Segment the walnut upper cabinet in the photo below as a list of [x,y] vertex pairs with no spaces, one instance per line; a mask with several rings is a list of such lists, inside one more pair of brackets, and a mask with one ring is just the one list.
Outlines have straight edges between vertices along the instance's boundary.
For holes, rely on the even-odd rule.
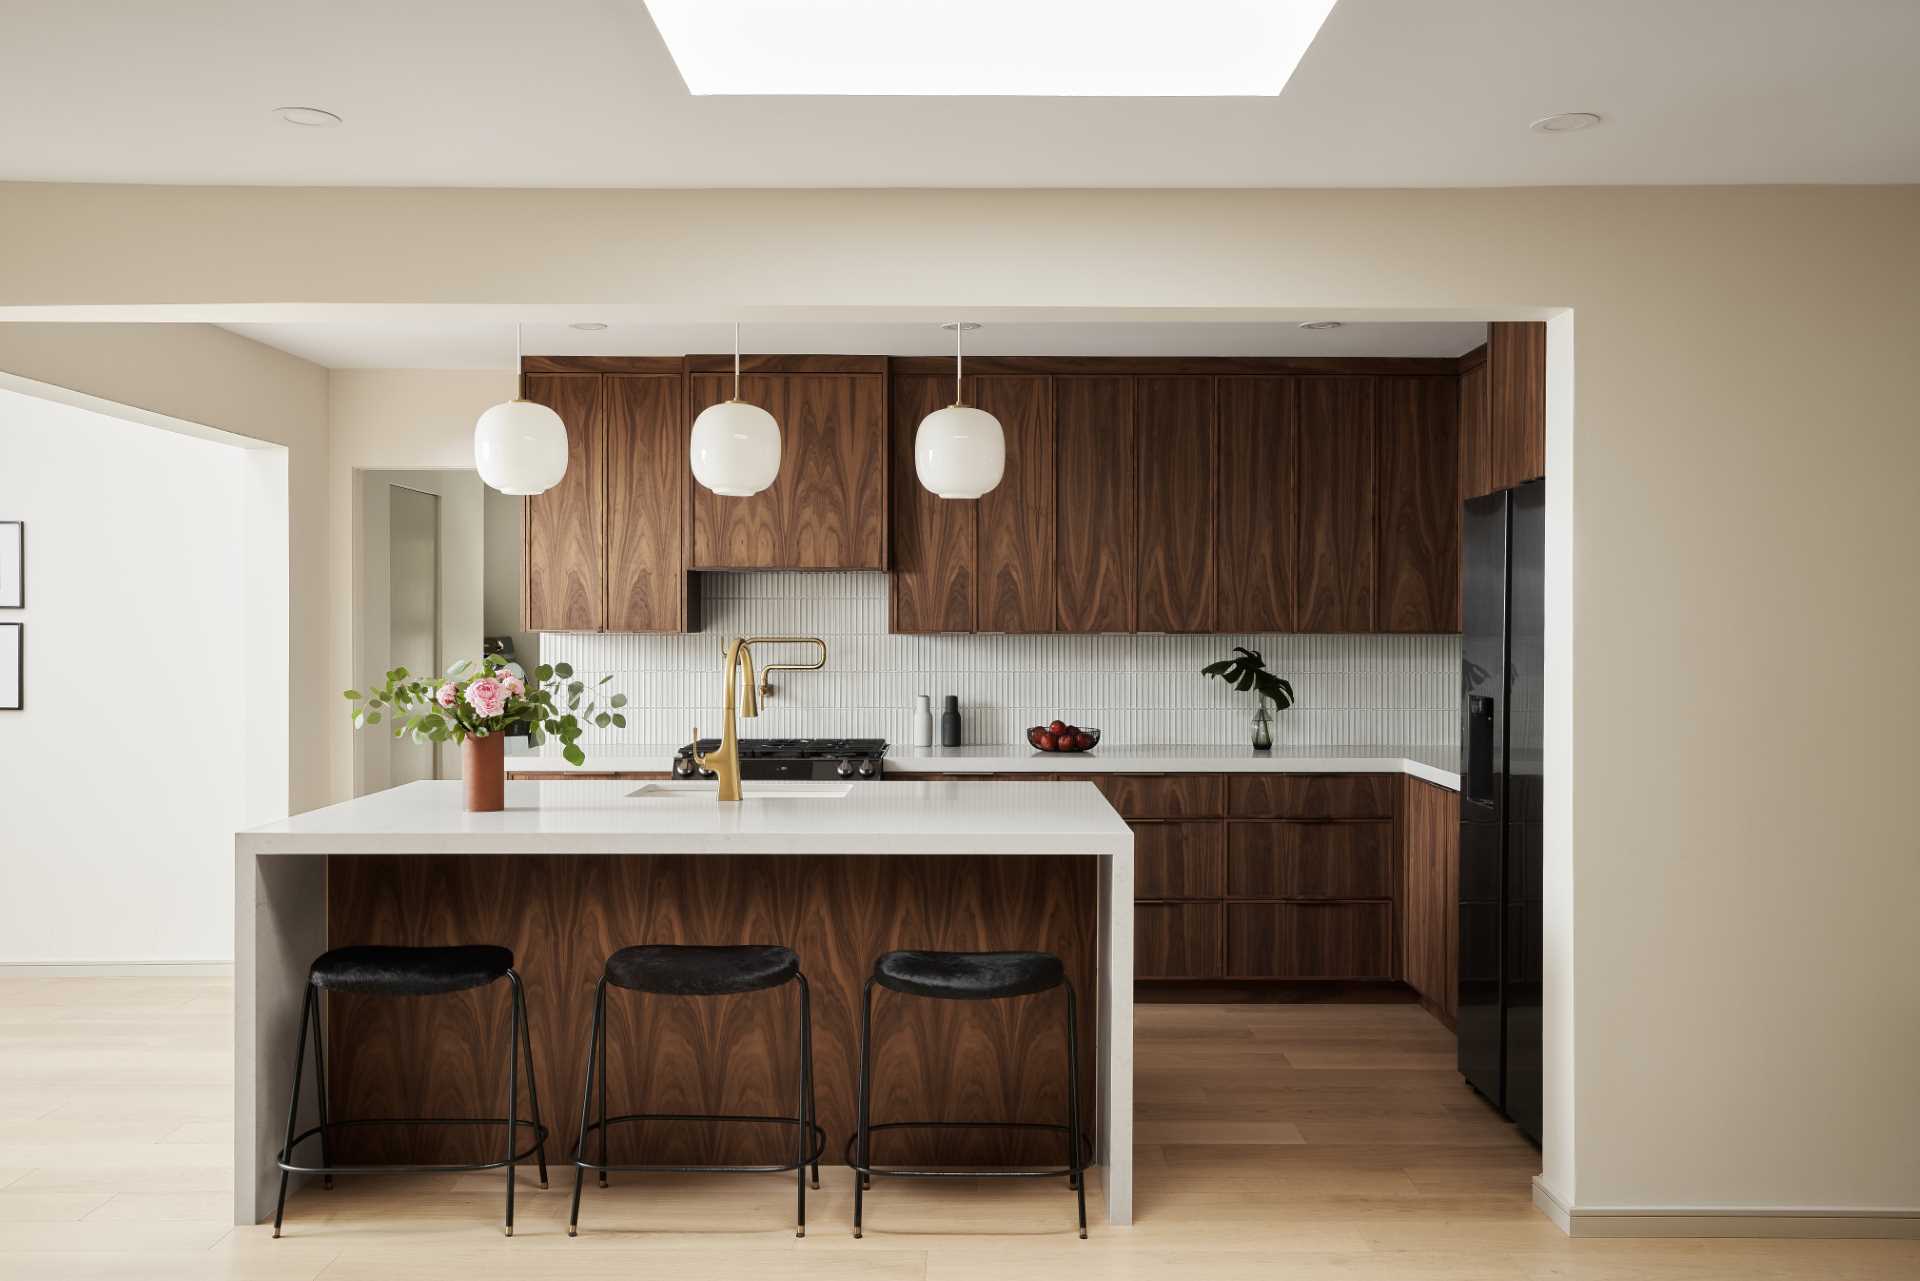
[[1545,395],[1546,326],[1544,322],[1497,322],[1490,324],[1487,351],[1489,488],[1480,492],[1496,492],[1546,475]]
[[1296,596],[1296,629],[1306,632],[1354,633],[1374,631],[1378,560],[1377,534],[1378,476],[1374,378],[1308,377],[1300,380],[1298,485],[1300,518]]
[[1428,634],[1459,629],[1459,574],[1458,389],[1447,380],[1427,377],[1390,377],[1377,380],[1378,416],[1379,589],[1375,607],[1375,631]]
[[1135,432],[1137,445],[1138,539],[1136,629],[1145,632],[1209,632],[1217,630],[1215,527],[1219,480],[1214,378],[1202,375],[1140,377],[1135,384]]
[[1295,630],[1294,598],[1299,530],[1299,455],[1297,378],[1285,376],[1243,376],[1217,380],[1218,459],[1216,579],[1217,625],[1222,632],[1286,632]]
[[556,411],[568,429],[569,459],[566,474],[554,488],[524,500],[523,615],[527,629],[545,631],[685,632],[691,625],[692,606],[685,561],[684,502],[687,467],[680,361],[633,361],[631,373],[562,372],[525,374],[523,395]]
[[[692,497],[692,568],[722,570],[763,569],[885,569],[887,562],[887,371],[884,357],[755,357],[740,385],[740,398],[771,412],[781,428],[782,445],[780,473],[767,490],[747,498],[721,497],[687,479]],[[731,360],[689,357],[687,430],[700,411],[733,396]]]
[[523,501],[524,572],[523,577],[523,617],[529,631],[599,631],[605,627],[606,480],[601,464],[605,454],[604,379],[598,374],[525,375],[522,395],[553,410],[564,421],[568,436],[568,466],[558,485]]
[[1055,379],[1055,585],[1057,630],[1064,632],[1129,632],[1135,630],[1138,573],[1135,379],[1125,376],[1064,376]]
[[[891,381],[891,522],[890,629],[896,633],[971,632],[976,626],[979,573],[977,501],[942,499],[926,490],[918,480],[913,452],[918,425],[926,415],[951,402],[952,381],[933,374],[896,374]],[[1009,439],[1009,463],[1014,453]]]

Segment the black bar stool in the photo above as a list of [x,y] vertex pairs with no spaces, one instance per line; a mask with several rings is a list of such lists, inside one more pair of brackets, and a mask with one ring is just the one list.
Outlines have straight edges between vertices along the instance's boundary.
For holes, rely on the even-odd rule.
[[[608,958],[597,988],[575,1161],[576,1172],[568,1234],[576,1237],[585,1171],[598,1170],[600,1187],[607,1186],[607,1172],[722,1173],[798,1173],[797,1236],[804,1237],[808,1163],[812,1164],[812,1187],[819,1188],[819,1158],[825,1146],[825,1134],[815,1122],[809,987],[794,951],[778,946],[710,946],[646,945],[623,948]],[[655,995],[695,997],[737,995],[783,987],[790,982],[799,984],[800,1059],[796,1117],[726,1114],[637,1114],[607,1115],[606,1006],[608,985]],[[797,1139],[795,1160],[791,1163],[715,1166],[608,1164],[607,1133],[610,1126],[644,1121],[734,1121],[795,1126]],[[586,1160],[587,1138],[598,1132],[599,1161]],[[598,1120],[589,1120],[598,1081]]]
[[[500,946],[471,945],[442,947],[350,946],[324,952],[310,967],[297,1045],[285,1143],[278,1160],[282,1175],[274,1222],[274,1237],[280,1237],[290,1173],[321,1174],[327,1189],[339,1173],[470,1172],[506,1168],[505,1235],[512,1237],[516,1164],[537,1154],[542,1189],[548,1185],[544,1143],[550,1132],[541,1122],[523,988],[510,950]],[[487,986],[504,977],[511,985],[511,1022],[508,1043],[506,1116],[495,1118],[378,1118],[329,1121],[319,995],[322,990],[397,997],[445,995]],[[342,1128],[395,1125],[498,1125],[507,1130],[503,1159],[477,1163],[335,1166],[331,1158],[331,1132]],[[319,1124],[295,1134],[308,1026],[312,1026]],[[317,1135],[321,1145],[320,1166],[294,1165],[291,1155],[297,1145]],[[532,1121],[518,1118],[518,1062],[524,1052]],[[519,1127],[532,1127],[535,1141],[527,1150],[515,1152]]]
[[[879,956],[863,989],[857,1130],[848,1142],[846,1162],[855,1172],[854,1237],[862,1237],[863,1196],[875,1175],[894,1177],[993,1177],[1040,1178],[1065,1176],[1078,1197],[1079,1238],[1087,1238],[1084,1174],[1086,1167],[1079,1117],[1078,1089],[1079,1069],[1075,991],[1058,956],[1040,952],[977,952],[894,951]],[[977,1000],[1012,998],[1065,987],[1068,1116],[1066,1125],[1008,1121],[898,1121],[876,1124],[870,1121],[872,992],[875,984],[900,993],[934,999]],[[916,1169],[872,1166],[870,1148],[874,1132],[909,1128],[987,1128],[1040,1130],[1066,1135],[1067,1165],[1057,1168],[1012,1170],[998,1169]]]

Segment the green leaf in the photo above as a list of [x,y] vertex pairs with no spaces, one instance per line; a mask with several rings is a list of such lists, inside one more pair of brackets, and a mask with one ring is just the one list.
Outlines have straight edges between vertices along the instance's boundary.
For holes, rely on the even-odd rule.
[[563,749],[563,757],[571,764],[577,767],[583,765],[585,761],[585,755],[583,750],[570,743]]
[[593,723],[600,728],[604,728],[608,726],[610,722],[609,714],[601,713],[593,718]]
[[352,714],[352,722],[353,728],[357,730],[364,727],[367,722],[367,713],[363,711],[357,710]]
[[381,713],[376,710],[365,713],[367,724],[379,724],[382,718]]
[[396,668],[394,674],[396,679],[404,681],[410,673],[407,668],[402,667]]
[[573,675],[573,668],[568,664],[563,662],[553,666],[552,670],[552,674],[563,680],[570,679]]
[[358,690],[349,689],[344,692],[344,697],[349,700],[358,701],[363,697]]
[[453,662],[446,668],[445,673],[448,677],[456,677],[467,671],[472,665],[472,659],[462,658]]
[[1256,673],[1251,670],[1244,670],[1235,685],[1235,689],[1239,692],[1245,692],[1254,686],[1256,679]]
[[554,671],[551,665],[541,664],[535,669],[534,678],[536,682],[545,682],[553,677]]
[[1202,667],[1201,672],[1204,676],[1215,677],[1220,676],[1228,670],[1233,664],[1232,660],[1221,660]]
[[609,706],[615,708],[620,708],[625,706],[627,702],[627,697],[623,694],[613,694],[609,700]]
[[625,716],[618,714],[614,714],[611,718],[612,724],[617,728],[626,728],[627,722]]

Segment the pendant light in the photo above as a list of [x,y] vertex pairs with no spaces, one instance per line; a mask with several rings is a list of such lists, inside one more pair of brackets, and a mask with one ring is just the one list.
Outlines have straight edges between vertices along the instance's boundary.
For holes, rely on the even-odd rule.
[[926,489],[945,499],[976,499],[993,490],[1003,478],[1005,461],[1004,433],[1000,423],[991,413],[963,404],[961,340],[964,333],[981,327],[974,322],[955,322],[941,326],[956,334],[956,399],[953,405],[933,411],[923,419],[917,430],[914,453],[917,476]]
[[[568,441],[565,423],[552,409],[516,396],[514,400],[493,406],[479,417],[474,432],[475,465],[484,484],[504,494],[526,496],[539,494],[555,486],[565,474],[568,460]],[[516,324],[516,386],[521,376],[521,327]]]
[[739,326],[734,324],[734,398],[711,406],[701,412],[693,424],[690,445],[690,461],[695,480],[715,494],[732,497],[752,496],[768,488],[778,475],[781,459],[781,429],[768,411],[740,400],[740,359]]

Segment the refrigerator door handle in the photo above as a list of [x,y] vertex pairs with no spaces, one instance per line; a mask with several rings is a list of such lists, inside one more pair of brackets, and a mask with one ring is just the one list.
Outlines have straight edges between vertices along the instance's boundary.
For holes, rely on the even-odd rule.
[[1466,798],[1471,801],[1485,803],[1493,800],[1494,744],[1494,698],[1470,694],[1468,701],[1468,715],[1465,777],[1463,781]]

